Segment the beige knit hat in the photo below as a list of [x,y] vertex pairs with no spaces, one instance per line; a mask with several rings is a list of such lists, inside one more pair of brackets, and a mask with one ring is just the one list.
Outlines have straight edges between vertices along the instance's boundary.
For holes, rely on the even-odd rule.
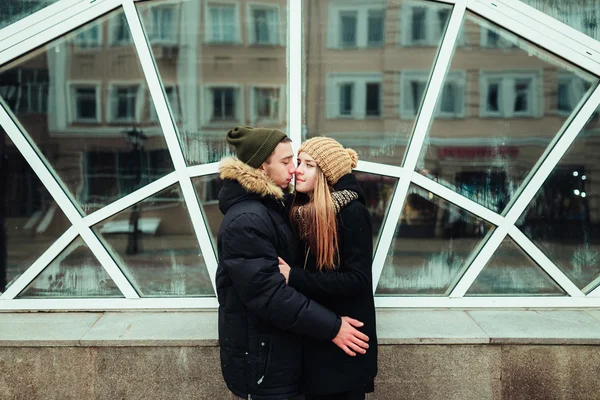
[[299,152],[305,152],[312,157],[323,172],[329,184],[332,185],[336,184],[341,177],[349,173],[357,166],[358,156],[356,152],[349,148],[344,148],[340,143],[333,139],[325,137],[314,137],[304,142],[300,147]]

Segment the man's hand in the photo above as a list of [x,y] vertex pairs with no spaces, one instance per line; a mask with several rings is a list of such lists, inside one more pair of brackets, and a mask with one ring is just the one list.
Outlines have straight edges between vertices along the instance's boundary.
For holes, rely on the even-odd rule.
[[364,355],[369,346],[367,342],[369,340],[368,336],[357,330],[355,327],[361,327],[365,324],[357,320],[347,317],[342,317],[342,323],[339,331],[336,337],[332,341],[346,353],[351,356],[356,356],[356,352]]
[[290,267],[282,258],[278,257],[279,263],[280,274],[284,275],[286,281],[286,285],[289,281],[289,277]]

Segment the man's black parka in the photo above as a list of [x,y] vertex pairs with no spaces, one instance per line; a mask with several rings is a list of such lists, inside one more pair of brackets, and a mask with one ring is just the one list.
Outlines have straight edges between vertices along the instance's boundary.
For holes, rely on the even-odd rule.
[[278,256],[293,262],[298,253],[297,242],[289,224],[283,201],[284,192],[262,173],[238,160],[230,158],[222,160],[220,170],[223,187],[219,195],[219,207],[224,216],[218,235],[218,265],[216,279],[217,293],[219,304],[219,337],[222,372],[228,388],[235,394],[243,398],[262,399],[286,399],[298,395],[300,390],[302,363],[302,334],[318,341],[329,342],[336,336],[341,325],[341,318],[287,285],[278,267]]
[[290,269],[289,285],[297,289],[302,293],[340,315],[347,315],[364,323],[363,327],[358,329],[369,337],[369,347],[365,355],[358,354],[354,357],[349,356],[331,342],[315,341],[308,337],[304,342],[303,394],[320,395],[352,391],[368,393],[374,391],[374,379],[377,373],[377,351],[376,319],[373,295],[372,272],[373,236],[370,215],[365,205],[365,200],[358,182],[353,174],[346,174],[336,184],[333,190],[350,190],[359,194],[359,198],[352,201],[340,210],[337,217],[340,262],[337,270],[318,272],[315,256],[310,252],[304,255],[299,267]]

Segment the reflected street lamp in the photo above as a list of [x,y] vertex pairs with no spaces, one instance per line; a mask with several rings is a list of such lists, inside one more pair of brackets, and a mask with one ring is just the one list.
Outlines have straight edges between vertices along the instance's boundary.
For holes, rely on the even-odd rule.
[[[124,138],[127,144],[131,147],[129,163],[131,173],[135,172],[134,190],[141,186],[142,170],[143,164],[144,148],[147,141],[147,136],[140,130],[135,127],[131,130],[123,132]],[[126,254],[130,255],[137,254],[142,251],[142,247],[139,233],[139,221],[141,210],[138,202],[133,206],[128,225],[132,227],[128,235],[128,240],[126,250]]]

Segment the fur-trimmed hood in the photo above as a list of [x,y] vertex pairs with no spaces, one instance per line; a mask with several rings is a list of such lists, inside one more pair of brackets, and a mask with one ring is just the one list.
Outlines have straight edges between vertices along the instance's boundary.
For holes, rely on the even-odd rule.
[[223,186],[219,194],[219,206],[223,214],[234,204],[247,199],[260,199],[264,200],[268,199],[280,201],[283,201],[286,193],[272,181],[269,177],[252,167],[233,157],[229,157],[221,160],[219,169],[220,177],[223,181]]
[[273,197],[279,200],[283,199],[284,195],[283,190],[264,174],[258,170],[237,159],[232,157],[222,159],[219,167],[220,177],[223,180],[229,179],[238,181],[243,188],[249,192],[258,194],[262,197]]

